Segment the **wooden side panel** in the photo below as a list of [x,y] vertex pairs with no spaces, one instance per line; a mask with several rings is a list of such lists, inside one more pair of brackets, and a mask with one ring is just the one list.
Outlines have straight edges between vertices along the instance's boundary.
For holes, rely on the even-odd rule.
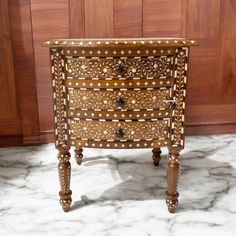
[[30,0],[17,0],[15,1],[9,1],[10,12],[11,26],[11,32],[12,36],[14,57],[15,65],[15,73],[17,84],[18,89],[19,87],[20,99],[17,100],[20,105],[22,123],[23,141],[24,144],[32,144],[39,143],[39,124],[38,111],[37,94],[35,76],[34,54],[33,49],[32,34],[31,23]]
[[218,67],[219,65],[219,74],[220,78],[219,85],[219,89],[220,95],[219,102],[225,104],[225,103],[230,104],[236,104],[236,0],[221,0],[221,5],[220,10],[221,8],[220,32],[220,49]]
[[8,135],[21,134],[21,126],[19,112],[17,106],[16,85],[15,81],[13,53],[9,19],[9,8],[7,0],[2,0],[0,3],[0,86],[1,90],[0,95],[0,135]]
[[70,21],[70,37],[73,38],[84,38],[85,34],[85,30],[84,7],[84,0],[69,0]]
[[41,134],[47,133],[48,131],[53,129],[52,106],[52,92],[51,85],[50,66],[49,59],[48,48],[42,47],[42,43],[47,40],[51,38],[70,38],[69,15],[69,7],[68,0],[54,0],[50,1],[42,0],[31,0],[32,22],[33,29],[34,49],[35,54],[36,74],[37,86],[38,98],[39,110],[40,128]]
[[88,38],[106,38],[113,37],[113,0],[85,0],[84,3],[85,26],[85,37]]
[[113,9],[114,13],[114,37],[129,38],[142,37],[142,0],[125,0],[127,1],[119,0],[113,0],[114,4]]
[[143,37],[180,37],[182,34],[182,11],[183,11],[182,7],[183,1],[181,0],[143,0]]

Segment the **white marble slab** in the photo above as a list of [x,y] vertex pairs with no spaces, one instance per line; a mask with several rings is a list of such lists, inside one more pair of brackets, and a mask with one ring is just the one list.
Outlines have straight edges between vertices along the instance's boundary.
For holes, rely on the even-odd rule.
[[150,149],[134,150],[111,150],[85,149],[84,154],[86,158],[81,166],[77,166],[74,158],[71,159],[72,165],[72,181],[71,186],[73,193],[73,203],[72,210],[68,213],[63,212],[58,202],[59,180],[58,182],[56,151],[53,144],[36,147],[4,148],[0,149],[0,236],[44,235],[69,236],[75,235],[86,236],[125,236],[129,235],[142,236],[150,235],[171,236],[197,236],[201,235],[212,236],[236,236],[236,135],[222,135],[220,136],[210,136],[188,137],[186,141],[186,149],[182,152],[181,171],[179,190],[180,194],[178,212],[170,215],[165,204],[166,174],[166,149],[163,150],[163,158],[159,167],[155,167],[152,163]]

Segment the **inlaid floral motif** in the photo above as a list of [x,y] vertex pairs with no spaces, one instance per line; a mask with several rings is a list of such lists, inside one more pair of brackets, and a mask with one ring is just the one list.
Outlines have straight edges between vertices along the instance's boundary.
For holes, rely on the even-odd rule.
[[[171,76],[172,64],[171,56],[158,56],[160,57],[148,58],[131,58],[123,59],[119,58],[109,59],[98,59],[90,58],[92,59],[70,58],[67,59],[67,70],[69,76],[78,77],[90,77],[88,78],[95,77],[101,78],[114,77],[166,77]],[[124,68],[124,72],[120,75],[116,70],[119,65]]]
[[66,96],[65,81],[64,66],[63,59],[64,61],[63,55],[63,51],[60,49],[53,49],[51,50],[52,70],[52,79],[53,89],[54,105],[55,133],[56,141],[56,146],[64,147],[68,145],[68,139],[67,118],[66,112],[67,110],[67,105]]
[[112,92],[106,91],[85,91],[73,89],[70,89],[68,99],[70,109],[71,108],[76,108],[99,109],[118,109],[117,102],[118,97],[124,99],[124,106],[121,108],[132,109],[144,109],[165,108],[169,108],[169,105],[166,104],[165,101],[170,94],[170,89],[162,90],[155,90],[147,91],[149,90],[133,91],[110,91]]
[[172,112],[172,129],[171,142],[173,147],[179,147],[182,149],[184,145],[184,115],[185,109],[186,87],[186,82],[187,76],[186,78],[187,66],[188,52],[188,48],[182,48],[180,49],[176,49],[176,60],[175,62],[176,66],[176,70],[175,75],[176,73],[175,84],[173,94],[173,99],[176,100],[176,105]]
[[121,129],[124,134],[123,139],[156,139],[154,138],[162,139],[166,138],[168,134],[168,120],[161,120],[157,121],[135,122],[111,122],[89,121],[71,121],[71,138],[74,138],[100,139],[104,140],[111,139],[115,140],[118,139],[116,134],[117,130]]

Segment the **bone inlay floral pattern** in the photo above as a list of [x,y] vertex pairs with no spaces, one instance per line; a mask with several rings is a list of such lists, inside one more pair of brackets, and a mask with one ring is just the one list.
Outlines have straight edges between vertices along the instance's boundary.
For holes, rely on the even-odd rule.
[[[112,122],[90,121],[71,121],[71,138],[74,139],[79,138],[86,137],[91,140],[98,139],[104,140],[111,139],[115,141],[116,139],[120,140],[124,140],[129,139],[129,140],[138,139],[151,139],[151,140],[156,138],[160,139],[164,139],[168,137],[169,129],[168,124],[168,120],[159,120],[161,121],[156,121],[138,122],[140,123],[134,122]],[[116,131],[120,131],[118,130],[123,130],[123,137],[118,137]]]
[[[70,108],[76,108],[99,109],[119,109],[119,107],[130,109],[164,109],[171,107],[165,102],[170,96],[170,89],[157,90],[147,91],[105,91],[84,91],[73,89],[69,89],[68,94],[69,99],[68,100]],[[123,99],[123,105],[119,106],[117,103],[119,99]]]
[[[124,78],[135,77],[166,77],[171,75],[171,70],[173,66],[173,56],[161,56],[159,57],[143,58],[139,58],[115,59],[117,58],[111,59],[85,59],[77,58],[67,59],[67,66],[68,76],[79,77],[83,77],[87,78],[96,77],[103,79],[103,78],[126,77]],[[123,68],[123,71],[118,76],[116,71],[119,66]]]
[[69,211],[72,202],[70,184],[71,167],[70,162],[70,148],[74,146],[76,162],[80,165],[83,159],[83,148],[152,148],[153,165],[158,166],[161,156],[161,147],[167,146],[169,150],[167,174],[167,181],[166,202],[169,212],[175,212],[178,202],[177,181],[179,173],[180,152],[184,147],[184,134],[185,106],[189,47],[197,44],[194,40],[184,39],[109,39],[91,40],[87,39],[69,40],[59,40],[46,41],[45,45],[50,48],[50,55],[54,105],[55,139],[56,147],[59,152],[58,156],[59,162],[58,167],[61,187],[60,196],[60,203],[64,211]]

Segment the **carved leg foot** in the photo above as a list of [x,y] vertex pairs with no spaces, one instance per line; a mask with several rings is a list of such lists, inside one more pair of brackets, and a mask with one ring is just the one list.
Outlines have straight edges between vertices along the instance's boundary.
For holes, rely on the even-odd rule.
[[82,148],[80,149],[75,149],[75,158],[78,165],[81,165],[83,157],[83,153],[82,155],[83,149]]
[[157,166],[158,166],[161,159],[161,149],[159,148],[155,148],[151,151],[153,152],[153,157],[152,155],[154,165]]
[[168,161],[167,178],[167,184],[166,199],[166,203],[168,207],[168,209],[170,213],[174,213],[178,204],[178,197],[179,195],[177,191],[177,186],[179,171],[179,153],[170,153],[168,157]]
[[175,213],[177,205],[178,205],[178,198],[179,194],[176,190],[176,193],[172,195],[171,193],[170,195],[168,191],[166,191],[166,203],[168,207],[168,209],[170,213]]
[[61,190],[59,193],[60,199],[60,203],[64,211],[67,212],[71,209],[70,208],[72,201],[72,197],[71,199],[72,192],[70,189],[70,183],[71,169],[71,165],[69,161],[70,157],[70,155],[69,150],[61,150],[58,155],[59,163],[58,165],[59,175]]

